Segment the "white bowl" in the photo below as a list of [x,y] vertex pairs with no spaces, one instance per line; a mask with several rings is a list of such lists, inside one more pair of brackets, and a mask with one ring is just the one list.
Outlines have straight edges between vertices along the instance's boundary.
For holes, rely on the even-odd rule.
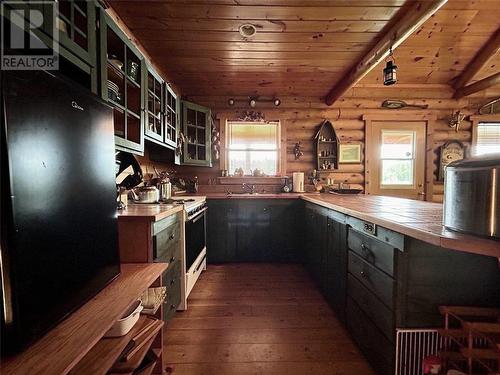
[[113,325],[106,333],[103,337],[118,337],[126,335],[138,321],[140,314],[143,309],[143,307],[140,300],[138,300],[129,308],[122,318],[116,321]]

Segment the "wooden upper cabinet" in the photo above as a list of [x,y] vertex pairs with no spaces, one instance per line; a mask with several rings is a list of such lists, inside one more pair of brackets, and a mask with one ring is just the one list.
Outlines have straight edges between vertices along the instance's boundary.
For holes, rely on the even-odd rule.
[[185,139],[183,150],[183,160],[182,164],[187,165],[206,166],[211,167],[211,126],[212,122],[210,109],[184,100],[182,103],[182,126]]
[[100,28],[99,32],[101,52],[100,61],[101,80],[100,81],[102,98],[107,101],[114,109],[114,120],[115,142],[117,149],[143,155],[144,149],[145,97],[146,74],[143,74],[147,69],[143,56],[105,12],[101,9],[100,16]]

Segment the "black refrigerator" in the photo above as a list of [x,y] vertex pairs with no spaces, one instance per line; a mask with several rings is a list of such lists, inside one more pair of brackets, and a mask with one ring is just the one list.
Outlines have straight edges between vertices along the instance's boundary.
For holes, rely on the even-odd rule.
[[2,351],[18,350],[37,339],[66,316],[94,296],[120,273],[117,229],[113,118],[112,109],[82,87],[43,71],[24,71],[20,72],[1,72],[1,192],[0,199],[1,223],[1,329]]

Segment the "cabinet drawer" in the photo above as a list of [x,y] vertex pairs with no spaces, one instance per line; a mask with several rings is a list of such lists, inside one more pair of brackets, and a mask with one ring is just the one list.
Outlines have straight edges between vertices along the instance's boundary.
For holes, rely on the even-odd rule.
[[351,216],[347,216],[346,223],[356,230],[360,232],[378,239],[383,242],[389,244],[393,247],[401,251],[404,251],[404,236],[400,233],[396,232],[369,222],[367,222]]
[[367,317],[352,299],[348,298],[346,311],[347,319],[347,324],[349,331],[365,356],[378,373],[382,375],[394,375],[395,347],[378,329]]
[[174,315],[181,301],[180,285],[180,283],[178,288],[176,288],[172,289],[170,294],[168,294],[165,300],[163,308],[163,319],[165,322],[171,319]]
[[394,273],[394,265],[395,251],[392,245],[382,242],[374,238],[349,228],[348,233],[348,244],[349,248],[365,260],[385,272],[392,276]]
[[366,287],[378,296],[383,303],[391,309],[393,309],[394,291],[394,279],[384,273],[365,261],[353,252],[349,250],[348,261],[348,269],[350,274],[352,275]]
[[179,256],[180,224],[179,222],[175,222],[161,231],[156,234],[153,238],[153,259],[158,262],[173,262],[172,258],[177,259],[179,258]]
[[167,289],[167,294],[169,290],[171,288],[172,288],[178,284],[179,284],[179,280],[181,276],[181,262],[182,261],[178,260],[170,264],[167,270],[163,275],[163,283],[162,283]]
[[166,298],[164,302],[163,311],[164,321],[167,321],[173,316],[179,305],[181,300],[181,264],[179,260],[173,263],[168,269],[163,278],[163,284],[167,289],[167,293]]
[[372,321],[390,341],[394,341],[394,323],[393,312],[386,306],[371,292],[366,288],[355,278],[351,274],[348,277],[348,294],[369,317]]

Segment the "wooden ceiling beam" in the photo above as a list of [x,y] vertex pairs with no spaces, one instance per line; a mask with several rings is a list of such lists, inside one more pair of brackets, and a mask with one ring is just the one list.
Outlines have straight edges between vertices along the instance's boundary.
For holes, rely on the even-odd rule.
[[407,10],[405,14],[384,34],[373,48],[354,66],[351,69],[347,76],[332,88],[325,98],[325,103],[330,106],[346,92],[346,91],[357,83],[373,69],[384,59],[388,56],[390,47],[394,50],[412,34],[427,20],[441,8],[448,0],[423,0],[415,3],[412,8]]
[[458,89],[455,91],[454,98],[458,99],[489,88],[496,85],[500,84],[500,72],[480,80],[474,83]]
[[457,91],[465,87],[487,63],[493,56],[499,52],[500,48],[500,26],[496,32],[492,35],[488,41],[478,53],[474,57],[463,72],[456,80],[453,85]]

